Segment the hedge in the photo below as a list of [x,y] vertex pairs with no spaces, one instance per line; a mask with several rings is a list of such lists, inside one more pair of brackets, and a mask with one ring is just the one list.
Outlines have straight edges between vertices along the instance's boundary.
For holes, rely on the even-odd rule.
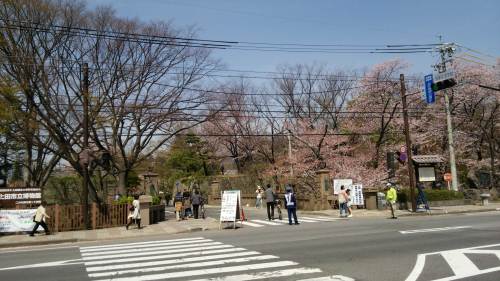
[[[440,201],[455,200],[459,200],[464,199],[464,195],[462,192],[445,190],[429,190],[425,189],[424,193],[428,201]],[[401,192],[398,192],[398,202],[408,202],[410,197],[409,194],[409,190],[405,190]],[[419,191],[415,190],[415,196],[418,196],[418,192]]]

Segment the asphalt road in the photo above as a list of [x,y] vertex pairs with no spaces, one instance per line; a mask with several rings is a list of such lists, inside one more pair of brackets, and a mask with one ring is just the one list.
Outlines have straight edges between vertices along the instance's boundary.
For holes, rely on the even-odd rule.
[[[280,223],[272,226],[261,222],[259,227],[247,225],[241,228],[163,236],[148,236],[140,239],[70,244],[42,247],[7,249],[0,250],[0,280],[216,280],[203,278],[226,277],[218,280],[353,280],[381,281],[402,280],[414,281],[433,280],[500,280],[500,212],[470,214],[425,217],[406,217],[395,220],[378,218],[357,218],[341,220],[309,217],[296,226]],[[254,218],[262,216],[262,211],[249,211],[248,215]],[[214,217],[218,211],[213,209],[207,212]]]

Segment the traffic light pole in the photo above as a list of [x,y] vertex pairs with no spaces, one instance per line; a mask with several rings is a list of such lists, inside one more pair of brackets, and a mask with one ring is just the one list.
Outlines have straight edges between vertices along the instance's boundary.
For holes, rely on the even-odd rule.
[[406,149],[408,157],[408,169],[410,188],[410,199],[412,208],[412,212],[416,212],[415,188],[415,178],[412,160],[412,155],[410,131],[409,126],[408,113],[406,95],[406,91],[404,78],[404,74],[400,74],[401,93],[403,112],[404,126],[406,145]]

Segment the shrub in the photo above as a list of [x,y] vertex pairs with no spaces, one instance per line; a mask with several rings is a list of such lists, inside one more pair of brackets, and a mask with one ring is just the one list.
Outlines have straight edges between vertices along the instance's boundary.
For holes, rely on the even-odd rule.
[[121,196],[116,202],[115,200],[116,204],[131,204],[134,199],[132,196]]
[[152,196],[152,205],[159,205],[161,201],[160,197],[158,196]]
[[445,190],[424,190],[424,192],[428,201],[440,201],[453,200],[457,200],[464,199],[464,195],[462,192]]

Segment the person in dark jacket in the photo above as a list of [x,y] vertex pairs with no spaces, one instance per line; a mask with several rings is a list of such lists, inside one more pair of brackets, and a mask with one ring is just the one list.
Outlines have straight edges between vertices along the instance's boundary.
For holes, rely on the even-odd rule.
[[270,184],[267,184],[267,186],[265,192],[266,202],[267,206],[267,210],[268,220],[274,220],[274,216],[275,200],[276,199],[275,196],[274,192]]
[[202,198],[198,190],[195,190],[194,194],[191,197],[191,202],[193,209],[193,211],[194,219],[198,219],[199,207],[202,202]]
[[297,219],[296,208],[297,204],[296,201],[296,197],[292,190],[292,189],[287,187],[286,193],[285,196],[285,205],[287,209],[288,215],[289,225],[292,225],[292,216],[293,216],[295,224],[295,225],[299,225],[299,223]]

